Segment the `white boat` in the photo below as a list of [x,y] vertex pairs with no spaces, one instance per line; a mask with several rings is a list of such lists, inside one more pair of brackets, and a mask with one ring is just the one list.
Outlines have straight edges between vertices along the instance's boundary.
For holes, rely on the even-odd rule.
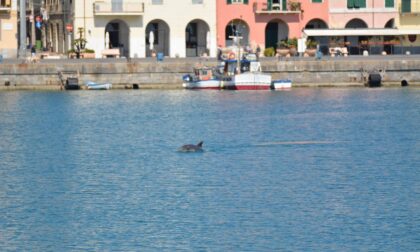
[[225,89],[242,90],[269,90],[271,87],[271,75],[269,74],[262,73],[261,68],[260,62],[256,60],[255,54],[248,54],[244,59],[238,62],[237,60],[226,60],[225,63],[224,72],[223,70],[225,76],[231,76],[231,80],[226,82],[222,85]]
[[112,84],[110,83],[98,83],[91,81],[89,81],[85,83],[85,86],[90,90],[108,90],[112,88]]
[[220,89],[220,79],[216,78],[215,74],[214,73],[215,69],[207,67],[203,66],[205,67],[198,67],[194,68],[194,73],[193,75],[189,74],[183,76],[183,87],[187,89]]
[[261,72],[261,67],[260,62],[256,60],[255,54],[248,54],[243,60],[229,59],[224,61],[220,68],[199,67],[194,69],[194,73],[185,75],[183,77],[183,87],[189,89],[219,89],[242,90],[267,90],[271,88],[271,74],[266,74]]
[[273,84],[272,87],[275,90],[279,90],[290,89],[292,86],[292,81],[287,79],[283,80],[275,80],[271,83]]

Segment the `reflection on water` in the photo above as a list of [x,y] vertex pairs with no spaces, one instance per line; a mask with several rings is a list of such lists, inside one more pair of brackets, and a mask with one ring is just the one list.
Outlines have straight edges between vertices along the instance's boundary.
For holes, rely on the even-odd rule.
[[[138,91],[86,92],[0,92],[0,250],[24,251],[143,250],[279,251],[284,250],[359,250],[412,251],[418,248],[420,193],[419,155],[420,89],[294,89],[289,92],[241,92]],[[204,140],[204,152],[188,154],[176,152],[179,146]]]

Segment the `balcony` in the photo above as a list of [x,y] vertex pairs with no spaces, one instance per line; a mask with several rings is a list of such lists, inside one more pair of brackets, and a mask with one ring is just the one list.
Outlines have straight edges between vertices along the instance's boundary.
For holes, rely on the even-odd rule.
[[[255,13],[258,14],[299,14],[302,12],[301,7],[301,3],[297,1],[288,1],[287,4],[282,4],[284,3],[280,1],[277,3],[273,2],[273,3],[266,1],[268,2],[257,2],[253,4],[253,8]],[[285,1],[287,0],[282,0]]]
[[400,15],[420,15],[420,0],[402,0],[402,1],[399,6],[399,11]]
[[94,2],[93,7],[95,17],[96,16],[111,16],[109,15],[118,16],[134,16],[143,15],[144,13],[144,3],[131,1],[125,1],[119,0],[121,1],[110,1],[112,2],[104,1],[98,1]]
[[11,1],[9,0],[1,0],[0,3],[0,12],[10,12],[11,10]]

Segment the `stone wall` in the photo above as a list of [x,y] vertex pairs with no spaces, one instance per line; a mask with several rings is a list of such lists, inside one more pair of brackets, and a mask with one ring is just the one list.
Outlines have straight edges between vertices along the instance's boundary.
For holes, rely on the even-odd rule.
[[[57,73],[61,71],[70,71],[78,74],[80,84],[86,81],[110,82],[116,87],[125,88],[137,84],[142,88],[181,88],[182,80],[182,75],[192,72],[193,67],[200,64],[216,66],[217,62],[214,59],[200,63],[192,60],[171,59],[163,62],[149,61],[135,61],[129,62],[121,61],[86,61],[80,60],[56,62],[52,60],[38,63],[12,64],[0,63],[0,87],[4,88],[6,83],[7,88],[59,89],[61,83]],[[407,60],[388,60],[384,61],[364,60],[310,60],[298,61],[292,60],[288,61],[262,60],[262,71],[272,74],[273,79],[291,79],[294,86],[363,86],[369,72],[382,71],[384,85],[400,85],[404,79],[411,85],[420,85],[420,59],[409,59]]]

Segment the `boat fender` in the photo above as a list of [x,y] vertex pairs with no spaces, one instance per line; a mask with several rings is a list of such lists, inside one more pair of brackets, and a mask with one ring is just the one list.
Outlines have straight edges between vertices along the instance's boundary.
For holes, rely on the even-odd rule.
[[185,74],[187,75],[183,75],[183,80],[189,82],[190,80],[191,79],[189,74]]
[[230,52],[229,55],[229,59],[235,59],[235,53],[234,52]]

